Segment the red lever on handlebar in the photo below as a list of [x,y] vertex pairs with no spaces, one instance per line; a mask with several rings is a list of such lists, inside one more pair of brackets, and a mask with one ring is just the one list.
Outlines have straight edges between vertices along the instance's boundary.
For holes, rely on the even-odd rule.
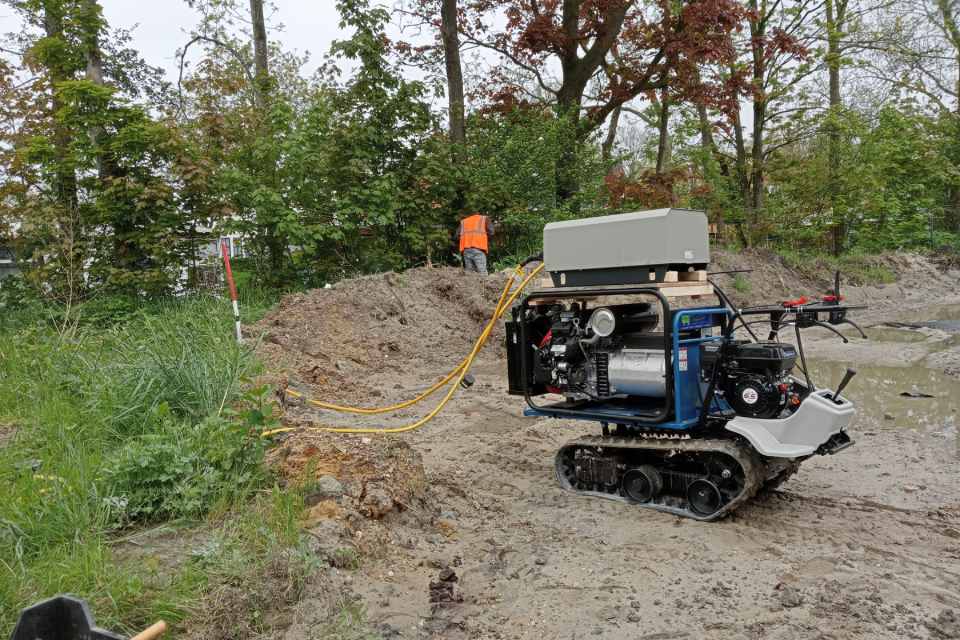
[[783,301],[782,306],[786,308],[790,308],[802,306],[809,303],[809,299],[805,296],[800,296],[802,297],[792,300]]

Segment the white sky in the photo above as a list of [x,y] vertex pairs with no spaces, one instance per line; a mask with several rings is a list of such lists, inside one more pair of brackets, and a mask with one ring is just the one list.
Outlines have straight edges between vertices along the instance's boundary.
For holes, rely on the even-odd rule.
[[[170,80],[175,80],[177,64],[174,52],[189,40],[186,34],[198,23],[198,13],[190,9],[184,0],[100,0],[106,20],[113,27],[132,29],[132,46],[139,51],[149,64],[166,69]],[[339,17],[333,0],[274,0],[278,11],[270,17],[269,37],[280,42],[284,49],[311,53],[311,59],[304,71],[307,76],[320,64],[332,41],[350,35],[338,28]],[[20,31],[19,20],[10,8],[3,6],[0,10],[0,34]]]
[[[132,36],[131,46],[139,52],[149,64],[165,69],[169,80],[175,83],[178,71],[178,61],[175,54],[189,39],[188,33],[198,25],[199,13],[188,7],[184,0],[100,0],[107,21],[111,27],[129,29]],[[339,17],[334,0],[273,0],[277,11],[268,14],[268,38],[279,43],[284,50],[310,54],[309,61],[300,72],[308,78],[322,62],[332,42],[336,39],[349,37],[350,32],[339,28]],[[5,5],[0,5],[0,35],[21,30],[20,22],[14,11]],[[479,71],[475,64],[480,60],[494,57],[484,52],[471,51],[465,59],[465,71],[468,76]],[[402,33],[395,19],[388,28],[389,37],[417,41],[417,35],[409,31]],[[195,62],[202,54],[202,48],[195,46],[188,57],[188,61]],[[373,0],[372,4],[391,7],[397,0]],[[407,67],[406,73],[414,77],[420,75]],[[633,106],[642,108],[641,100],[636,100]],[[442,100],[437,105],[440,109],[444,106]],[[244,8],[247,3],[241,0],[240,5]]]

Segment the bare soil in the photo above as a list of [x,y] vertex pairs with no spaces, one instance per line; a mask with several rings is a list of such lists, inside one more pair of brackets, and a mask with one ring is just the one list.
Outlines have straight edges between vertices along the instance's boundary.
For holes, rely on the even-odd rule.
[[[369,628],[384,638],[639,638],[650,640],[717,638],[960,638],[960,448],[956,439],[960,384],[949,372],[960,364],[960,337],[949,331],[895,324],[960,318],[957,272],[943,272],[922,257],[881,258],[898,274],[894,285],[847,287],[848,299],[872,306],[856,316],[876,340],[842,343],[825,332],[810,332],[807,345],[819,383],[835,385],[848,365],[861,370],[847,393],[861,408],[852,429],[857,445],[836,456],[811,459],[782,488],[746,505],[721,522],[701,523],[614,502],[575,496],[560,489],[553,477],[553,453],[568,439],[597,430],[591,423],[524,418],[522,400],[507,396],[501,332],[494,336],[473,369],[478,381],[424,428],[404,435],[363,437],[300,431],[281,437],[271,459],[291,481],[339,482],[343,490],[329,495],[318,489],[307,524],[319,551],[332,559],[329,572],[346,600],[357,599],[365,606]],[[482,327],[506,279],[502,274],[483,279],[452,269],[423,269],[346,281],[331,288],[291,296],[252,330],[263,334],[261,353],[274,380],[326,400],[377,407],[414,396],[459,362]],[[714,269],[753,267],[748,292],[727,291],[743,304],[821,293],[830,286],[830,274],[798,275],[765,254],[718,255]],[[432,406],[432,402],[380,418],[320,413],[303,404],[288,405],[284,420],[291,426],[330,425],[390,426],[412,422]],[[331,602],[328,583],[294,610],[287,640],[314,639]],[[901,397],[903,391],[922,391],[932,398]]]

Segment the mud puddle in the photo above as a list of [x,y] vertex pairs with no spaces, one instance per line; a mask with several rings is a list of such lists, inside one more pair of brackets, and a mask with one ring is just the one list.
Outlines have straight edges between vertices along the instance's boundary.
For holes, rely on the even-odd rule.
[[901,367],[866,365],[856,362],[818,360],[810,362],[810,372],[816,386],[836,389],[849,366],[858,372],[843,394],[855,400],[858,412],[850,429],[871,428],[879,424],[935,432],[954,432],[960,405],[960,381],[934,369],[917,366]]
[[949,304],[936,306],[923,310],[904,314],[896,319],[904,325],[911,325],[917,328],[927,328],[940,330],[953,334],[960,334],[960,304]]
[[864,330],[870,340],[885,342],[904,343],[914,344],[915,343],[922,343],[930,340],[930,336],[916,329],[889,325],[877,325]]
[[809,362],[812,379],[816,386],[836,389],[849,367],[858,371],[844,393],[857,404],[857,414],[851,426],[852,430],[886,427],[906,428],[956,438],[956,423],[960,409],[960,381],[936,365],[939,359],[950,355],[960,341],[960,336],[932,325],[955,322],[960,328],[960,316],[960,305],[947,305],[929,309],[915,317],[910,326],[878,325],[867,329],[869,340],[853,339],[847,344],[827,339],[814,342]]

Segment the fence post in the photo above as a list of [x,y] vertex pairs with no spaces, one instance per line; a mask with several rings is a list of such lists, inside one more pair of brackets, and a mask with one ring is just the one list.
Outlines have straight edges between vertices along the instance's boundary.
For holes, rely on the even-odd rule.
[[221,242],[222,257],[224,262],[226,278],[230,294],[235,323],[236,338],[238,343],[242,342],[242,334],[238,303],[238,299],[237,292],[231,268],[228,241],[224,238]]

